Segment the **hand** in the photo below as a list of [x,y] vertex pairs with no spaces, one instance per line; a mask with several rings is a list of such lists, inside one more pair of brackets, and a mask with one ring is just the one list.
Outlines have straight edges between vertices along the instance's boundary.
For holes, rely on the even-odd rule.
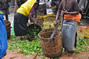
[[33,24],[36,24],[35,20],[34,22],[33,20]]
[[69,12],[66,10],[63,12],[66,14]]
[[33,18],[32,17],[31,22],[34,24],[36,24],[36,20]]

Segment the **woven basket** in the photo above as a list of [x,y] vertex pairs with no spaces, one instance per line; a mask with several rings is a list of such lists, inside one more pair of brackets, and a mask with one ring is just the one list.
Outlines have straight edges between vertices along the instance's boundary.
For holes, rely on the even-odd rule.
[[42,50],[45,55],[46,56],[52,58],[61,56],[60,55],[62,50],[62,46],[61,33],[58,29],[56,33],[55,32],[54,40],[52,40],[49,44],[48,42],[50,39],[50,37],[54,29],[47,29],[42,31],[37,35],[39,36],[42,49]]
[[5,20],[6,28],[7,33],[7,37],[10,38],[11,30],[11,23],[7,20]]

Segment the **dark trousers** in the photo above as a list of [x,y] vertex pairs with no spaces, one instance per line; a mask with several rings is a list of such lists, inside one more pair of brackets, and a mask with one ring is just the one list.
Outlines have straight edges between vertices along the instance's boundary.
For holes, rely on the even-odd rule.
[[14,17],[14,31],[16,36],[23,36],[27,34],[27,29],[28,17],[24,16],[23,14],[17,13],[16,13]]

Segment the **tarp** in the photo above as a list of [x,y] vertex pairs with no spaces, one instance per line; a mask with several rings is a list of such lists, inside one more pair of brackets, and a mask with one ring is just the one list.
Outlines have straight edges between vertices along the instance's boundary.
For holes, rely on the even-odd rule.
[[0,59],[5,55],[7,48],[7,35],[6,28],[3,18],[4,20],[3,14],[0,14]]

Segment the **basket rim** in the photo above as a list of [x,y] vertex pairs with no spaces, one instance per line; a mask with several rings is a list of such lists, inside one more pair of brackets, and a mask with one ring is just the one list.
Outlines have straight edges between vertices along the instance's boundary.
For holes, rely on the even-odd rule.
[[41,27],[38,23],[34,24],[33,23],[29,23],[30,25],[28,27],[32,25],[35,25],[40,27],[41,29]]
[[[50,38],[45,38],[41,37],[40,33],[41,33],[46,30],[50,30],[51,29],[54,30],[54,28],[50,28],[50,29],[46,29],[41,31],[38,33],[38,37],[42,39],[40,40],[44,39],[42,40],[49,40],[51,38],[49,37]],[[62,30],[58,30],[60,31]],[[62,32],[58,32],[60,33]],[[56,37],[56,36],[55,35],[55,37]]]
[[40,40],[42,40],[42,39],[45,40],[49,40],[51,38],[43,38],[38,34],[39,38],[41,38]]

